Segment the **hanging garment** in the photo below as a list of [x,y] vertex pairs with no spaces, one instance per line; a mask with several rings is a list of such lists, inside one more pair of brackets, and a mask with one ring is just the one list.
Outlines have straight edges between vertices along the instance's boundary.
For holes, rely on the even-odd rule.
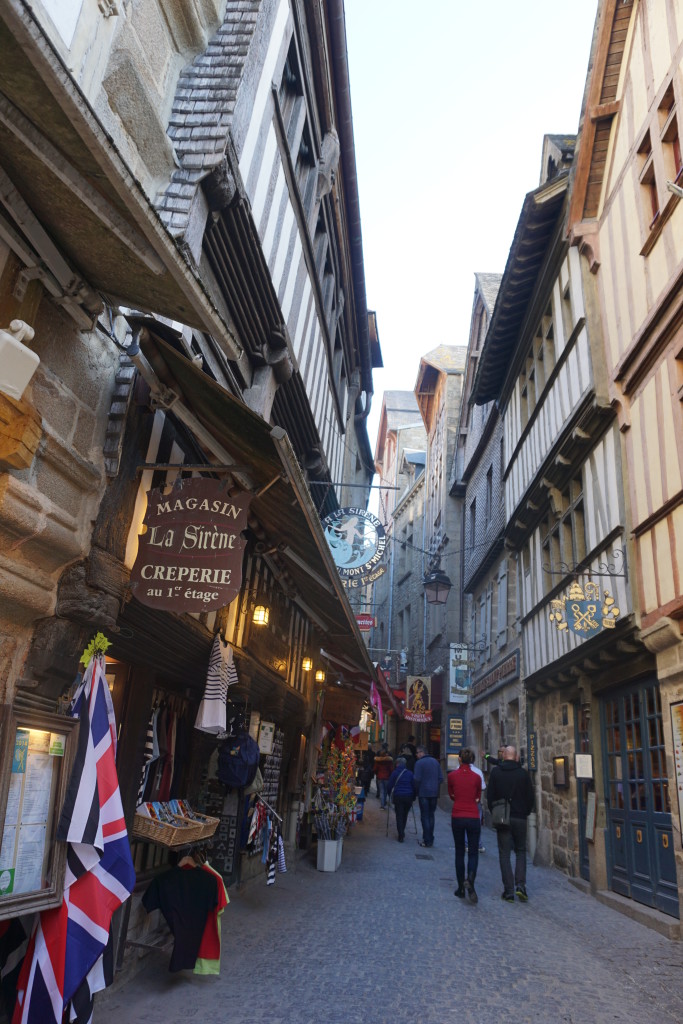
[[168,719],[169,710],[166,705],[162,703],[156,721],[157,742],[159,753],[158,757],[150,768],[144,795],[144,802],[157,801],[159,797],[159,788],[161,781],[167,747]]
[[210,913],[207,920],[194,970],[194,974],[209,975],[220,975],[221,939],[221,924],[220,919],[225,908],[230,902],[222,876],[207,862],[200,868],[215,878],[217,889],[217,905],[214,912]]
[[282,836],[278,829],[278,869],[281,873],[285,873],[287,869],[286,866],[284,842]]
[[194,969],[209,914],[217,907],[218,895],[215,878],[200,868],[191,869],[175,867],[153,879],[142,898],[142,903],[148,913],[156,909],[160,909],[174,937],[174,947],[169,967],[170,972]]
[[151,713],[147,728],[143,758],[143,763],[141,776],[136,803],[136,807],[140,806],[144,799],[145,788],[151,764],[155,761],[159,754],[158,741],[156,737],[156,721],[158,714],[158,708],[154,708]]
[[226,732],[226,705],[228,686],[238,683],[232,648],[218,633],[215,637],[211,652],[204,695],[199,707],[194,728],[214,734]]
[[181,790],[183,772],[187,761],[189,748],[189,725],[185,713],[183,712],[176,716],[176,735],[173,766],[173,773],[170,791],[170,799],[175,799],[183,795]]
[[173,773],[175,747],[176,739],[176,728],[177,716],[175,711],[170,711],[168,717],[167,748],[162,771],[161,779],[159,787],[159,795],[158,799],[163,802],[167,802],[170,797],[170,790]]
[[276,869],[278,863],[279,851],[278,837],[279,833],[277,828],[272,823],[267,848],[266,864],[267,868],[267,885],[274,885]]

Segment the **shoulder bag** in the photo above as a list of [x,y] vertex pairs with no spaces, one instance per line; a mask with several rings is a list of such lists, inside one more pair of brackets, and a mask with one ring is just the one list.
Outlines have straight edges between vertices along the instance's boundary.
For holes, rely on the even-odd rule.
[[491,823],[494,828],[505,827],[510,825],[510,801],[506,798],[502,798],[492,802],[491,809]]

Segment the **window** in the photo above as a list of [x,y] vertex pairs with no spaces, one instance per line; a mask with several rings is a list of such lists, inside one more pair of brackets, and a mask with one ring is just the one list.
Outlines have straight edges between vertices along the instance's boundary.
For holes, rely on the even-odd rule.
[[278,97],[283,121],[290,150],[293,146],[301,118],[304,113],[303,90],[299,64],[294,39],[292,39],[284,66]]
[[492,514],[493,486],[493,466],[491,465],[487,471],[486,480],[486,493],[485,516],[487,530],[491,523]]
[[539,324],[529,349],[525,363],[519,378],[521,430],[525,429],[534,410],[541,400],[545,388],[556,362],[554,326],[552,305],[548,304]]
[[683,164],[681,158],[681,150],[673,88],[673,82],[667,90],[659,107],[660,134],[662,141],[662,148],[664,159],[664,167],[667,179],[676,182],[682,176]]
[[641,161],[639,177],[641,190],[641,194],[646,222],[649,228],[653,227],[659,215],[659,202],[654,160],[649,132],[647,132],[638,150]]
[[637,150],[637,168],[646,239],[640,255],[648,255],[680,198],[667,190],[667,180],[679,184],[683,178],[683,170],[676,98],[676,83],[671,81],[665,91]]
[[551,571],[551,586],[558,582],[560,577],[583,561],[586,556],[586,541],[584,507],[581,477],[577,477],[571,481],[565,490],[553,498],[552,507],[546,519],[542,532],[543,564]]

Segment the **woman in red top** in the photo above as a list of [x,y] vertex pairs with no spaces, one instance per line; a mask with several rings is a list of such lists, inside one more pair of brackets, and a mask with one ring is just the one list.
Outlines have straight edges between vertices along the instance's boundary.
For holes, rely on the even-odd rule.
[[[453,800],[452,819],[451,823],[455,846],[455,865],[458,887],[453,894],[462,899],[467,893],[471,902],[476,903],[478,899],[474,886],[477,869],[481,828],[480,813],[481,791],[481,778],[471,767],[475,760],[474,752],[468,748],[462,748],[459,754],[460,767],[449,773],[447,779],[449,796]],[[467,880],[465,876],[465,850],[466,840],[468,849],[467,862]]]

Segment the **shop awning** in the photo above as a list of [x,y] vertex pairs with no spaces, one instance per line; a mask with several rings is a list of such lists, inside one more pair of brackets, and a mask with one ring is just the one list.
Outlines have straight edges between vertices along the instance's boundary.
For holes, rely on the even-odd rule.
[[5,0],[0,11],[0,237],[17,254],[29,272],[27,280],[37,276],[57,303],[68,309],[82,327],[90,326],[103,297],[136,308],[156,312],[211,333],[236,360],[241,352],[189,261],[182,254],[96,116],[25,5],[18,0]]
[[[150,369],[142,371],[154,389],[154,379],[173,393],[164,395],[175,414],[186,409],[238,468],[235,474],[253,493],[251,511],[274,546],[306,608],[306,612],[322,633],[324,646],[331,662],[339,666],[345,685],[368,692],[371,679],[378,679],[363,641],[331,554],[305,479],[286,433],[266,422],[155,333],[153,321],[145,320],[143,327],[138,326],[136,338]],[[168,327],[158,328],[168,337]]]

